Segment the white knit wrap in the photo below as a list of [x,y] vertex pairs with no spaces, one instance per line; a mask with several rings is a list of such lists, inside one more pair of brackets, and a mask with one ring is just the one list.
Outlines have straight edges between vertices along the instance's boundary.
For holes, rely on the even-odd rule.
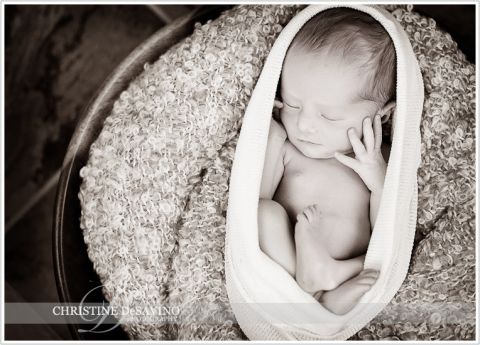
[[395,129],[379,212],[365,259],[365,268],[380,269],[380,276],[374,285],[351,311],[341,316],[332,313],[326,309],[310,295],[303,291],[289,274],[259,249],[257,215],[261,178],[275,93],[285,55],[289,45],[300,28],[314,15],[333,6],[313,5],[306,8],[291,20],[277,39],[267,59],[246,111],[235,154],[231,175],[227,217],[225,260],[227,291],[233,310],[241,328],[251,340],[293,340],[348,339],[378,314],[394,296],[404,280],[408,270],[415,231],[417,208],[417,170],[420,160],[420,125],[424,96],[423,84],[419,66],[407,36],[402,28],[390,14],[384,10],[373,6],[353,5],[346,6],[369,14],[381,23],[392,38],[397,53],[397,87],[396,92],[397,106],[393,124]]

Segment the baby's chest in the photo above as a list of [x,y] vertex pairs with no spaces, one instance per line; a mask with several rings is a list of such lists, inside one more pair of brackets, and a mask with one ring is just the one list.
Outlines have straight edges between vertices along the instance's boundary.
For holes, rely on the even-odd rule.
[[306,207],[312,204],[318,204],[324,212],[332,214],[361,213],[368,209],[370,193],[363,182],[355,172],[349,168],[344,166],[334,159],[324,159],[320,160],[308,158],[302,155],[298,155],[290,158],[289,162],[285,166],[284,174],[276,192],[275,199],[286,207],[290,214],[297,214]]

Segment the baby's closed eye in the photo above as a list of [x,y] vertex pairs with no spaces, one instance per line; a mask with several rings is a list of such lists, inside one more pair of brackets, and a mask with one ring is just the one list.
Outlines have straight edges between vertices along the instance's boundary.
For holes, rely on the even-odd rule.
[[335,122],[337,121],[341,121],[341,119],[331,117],[330,115],[324,114],[322,112],[321,116],[329,121]]
[[300,106],[296,106],[288,103],[284,101],[282,102],[290,108],[298,110],[300,109]]
[[[333,122],[341,121],[342,119],[337,116],[333,116],[322,112],[318,112],[316,115],[325,119],[328,121]],[[297,110],[295,111],[301,110],[301,106],[295,104],[287,101],[283,100],[283,104],[287,106],[285,107],[288,108],[292,110]]]

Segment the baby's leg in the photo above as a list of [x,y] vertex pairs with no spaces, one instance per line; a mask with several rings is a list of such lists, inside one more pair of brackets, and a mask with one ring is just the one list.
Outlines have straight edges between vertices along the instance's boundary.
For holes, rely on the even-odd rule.
[[278,203],[272,200],[264,199],[260,199],[258,214],[259,238],[260,247],[264,253],[268,255],[272,259],[279,264],[291,275],[295,278],[295,247],[293,235],[293,229],[288,216],[284,208]]
[[365,269],[356,276],[343,283],[333,290],[323,292],[320,297],[319,294],[313,296],[326,308],[335,314],[342,315],[351,310],[362,296],[370,289],[377,279],[379,272],[375,270]]
[[335,288],[345,281],[355,276],[363,269],[364,255],[345,260],[338,260],[332,257],[329,246],[336,231],[340,231],[343,229],[326,229],[330,226],[323,218],[321,213],[317,206],[310,206],[298,215],[295,227],[296,261],[296,278],[298,283],[306,292],[313,293],[317,293],[321,290],[331,290]]

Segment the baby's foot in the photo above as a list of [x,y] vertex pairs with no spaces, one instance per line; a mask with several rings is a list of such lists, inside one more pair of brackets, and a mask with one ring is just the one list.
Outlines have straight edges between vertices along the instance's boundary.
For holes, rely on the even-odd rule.
[[318,301],[329,310],[336,314],[341,315],[345,314],[353,308],[361,297],[368,291],[377,280],[379,272],[375,270],[365,269],[356,276],[345,282],[334,289],[323,293]]
[[335,261],[329,254],[325,246],[325,242],[320,234],[322,230],[322,213],[317,205],[313,205],[304,209],[297,217],[297,222],[295,226],[296,266],[296,278],[297,282],[306,292],[313,293],[319,290],[331,290],[340,284],[334,277],[334,266]]
[[297,225],[298,227],[311,229],[312,227],[317,228],[321,225],[322,214],[320,209],[317,204],[315,204],[305,208],[302,212],[297,215]]

